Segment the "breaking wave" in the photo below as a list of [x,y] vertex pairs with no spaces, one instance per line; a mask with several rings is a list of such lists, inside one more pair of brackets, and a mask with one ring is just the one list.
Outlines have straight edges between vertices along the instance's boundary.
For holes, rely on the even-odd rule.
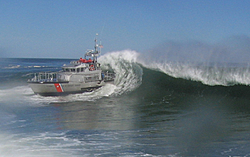
[[153,70],[157,70],[175,78],[181,78],[193,81],[196,81],[201,82],[206,85],[215,86],[215,85],[230,86],[241,84],[242,85],[249,85],[250,83],[250,68],[248,65],[224,64],[219,65],[221,64],[202,63],[198,64],[196,63],[174,62],[158,62],[146,63],[145,61],[141,61],[141,64],[145,67],[149,68]]
[[136,60],[139,55],[137,52],[129,50],[126,50],[122,51],[109,53],[105,55],[100,57],[99,60],[101,62],[104,69],[109,69],[111,68],[116,74],[116,78],[114,83],[116,87],[115,92],[117,94],[122,94],[125,92],[133,91],[135,89],[141,84],[143,72],[142,68],[139,66]]

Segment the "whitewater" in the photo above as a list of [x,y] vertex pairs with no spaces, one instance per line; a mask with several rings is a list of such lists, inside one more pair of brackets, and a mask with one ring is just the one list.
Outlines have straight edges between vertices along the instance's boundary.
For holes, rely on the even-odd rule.
[[108,84],[94,91],[78,94],[72,94],[65,96],[44,97],[33,93],[26,82],[34,72],[47,71],[59,71],[62,65],[68,63],[71,59],[44,59],[0,58],[0,127],[0,156],[178,156],[248,156],[250,143],[250,129],[248,122],[250,115],[249,85],[250,81],[249,72],[250,68],[247,64],[199,62],[183,62],[173,61],[160,55],[156,58],[151,58],[142,53],[131,50],[122,51],[112,52],[101,55],[98,59],[103,70],[110,70],[116,73],[114,84]]

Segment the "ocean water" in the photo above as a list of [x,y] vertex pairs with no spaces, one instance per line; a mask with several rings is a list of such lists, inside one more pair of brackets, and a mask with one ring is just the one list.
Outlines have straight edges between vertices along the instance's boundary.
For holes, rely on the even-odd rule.
[[250,156],[250,72],[250,67],[246,64],[229,64],[193,63],[143,60],[140,54],[134,51],[125,50],[118,52],[107,53],[99,57],[103,69],[111,69],[115,71],[116,77],[114,84],[108,84],[93,92],[54,97],[45,97],[34,94],[25,81],[31,77],[31,73],[43,71],[58,71],[63,64],[69,63],[71,59],[6,59],[0,58],[0,157],[11,157],[86,156],[93,156],[108,157],[112,156],[137,157],[145,156],[154,157],[179,157],[184,156],[221,157],[240,157]]

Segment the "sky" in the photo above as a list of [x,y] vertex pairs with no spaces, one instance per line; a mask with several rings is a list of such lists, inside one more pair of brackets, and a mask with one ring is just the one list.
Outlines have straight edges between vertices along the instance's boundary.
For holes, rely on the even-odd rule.
[[195,41],[215,45],[236,36],[245,38],[248,40],[250,36],[250,0],[132,0],[50,0],[0,0],[0,57],[29,58],[78,58],[82,56],[88,48],[93,50],[95,34],[99,34],[98,39],[101,40],[103,47],[102,52],[105,53],[115,51],[119,51],[127,49],[134,50],[140,53],[144,53],[162,43],[172,41],[178,42]]

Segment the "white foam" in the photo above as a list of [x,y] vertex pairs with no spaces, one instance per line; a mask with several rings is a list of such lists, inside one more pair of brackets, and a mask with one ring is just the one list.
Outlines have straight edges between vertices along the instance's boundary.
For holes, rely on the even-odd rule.
[[139,150],[132,149],[132,151],[125,151],[119,149],[121,148],[132,148],[131,145],[134,147],[138,146],[138,143],[134,143],[129,139],[123,137],[126,132],[106,132],[82,134],[80,132],[77,136],[71,135],[68,136],[66,132],[58,133],[45,132],[43,133],[19,134],[12,134],[0,133],[0,156],[3,157],[40,157],[51,157],[86,156],[112,156],[116,155],[121,156],[156,156],[156,155],[145,153]]
[[18,86],[10,89],[6,89],[0,90],[0,102],[8,104],[12,104],[12,106],[14,105],[18,107],[25,106],[31,106],[36,107],[43,106],[55,101],[58,101],[59,98],[57,97],[44,97],[39,95],[35,95],[31,88],[28,86]]
[[203,84],[212,85],[223,85],[225,86],[239,84],[249,85],[250,83],[250,76],[249,69],[245,68],[238,67],[224,67],[204,65],[200,66],[190,63],[181,63],[163,62],[161,63],[157,62],[153,62],[149,63],[141,60],[141,64],[146,67],[154,70],[158,70],[176,78],[182,78],[191,80],[195,81],[199,81],[203,83]]
[[11,156],[16,157],[39,156],[49,157],[56,156],[72,156],[70,155],[74,152],[71,151],[77,151],[77,149],[73,150],[69,149],[82,143],[73,139],[66,138],[64,135],[59,134],[55,134],[43,133],[36,135],[29,135],[25,136],[19,135],[12,135],[1,133],[0,136],[1,141],[0,144],[0,156],[3,157],[7,157]]
[[117,87],[114,92],[117,94],[122,94],[125,92],[131,91],[138,87],[141,83],[142,79],[142,73],[143,73],[141,68],[137,63],[137,59],[139,55],[140,54],[135,51],[129,50],[124,50],[122,51],[112,52],[100,57],[99,60],[101,62],[102,66],[107,68],[112,68],[116,74],[115,83],[116,87]]
[[111,84],[107,84],[102,87],[92,92],[88,92],[77,94],[72,94],[65,96],[46,96],[46,97],[34,94],[32,90],[29,86],[19,86],[14,88],[8,89],[0,90],[0,102],[7,104],[11,104],[18,107],[25,106],[29,106],[38,107],[50,104],[51,103],[62,103],[66,102],[83,101],[92,101],[103,97],[107,97],[113,94],[116,88],[117,88],[115,85]]
[[53,101],[56,102],[65,102],[82,101],[93,101],[97,99],[99,99],[103,97],[107,97],[112,95],[117,87],[115,85],[111,84],[107,84],[102,87],[98,89],[91,92],[87,92],[78,94],[71,94],[67,96],[61,97],[57,97],[59,98],[58,100],[60,101]]
[[20,65],[9,65],[9,67],[4,67],[4,69],[15,69],[20,68]]

